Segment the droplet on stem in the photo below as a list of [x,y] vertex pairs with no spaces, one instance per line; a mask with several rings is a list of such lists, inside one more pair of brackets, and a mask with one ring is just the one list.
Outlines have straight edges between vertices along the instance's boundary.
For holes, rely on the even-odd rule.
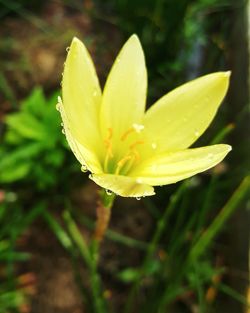
[[106,189],[106,194],[108,195],[112,195],[112,191],[108,189]]
[[88,169],[86,165],[82,165],[81,167],[81,171],[85,173],[89,170]]

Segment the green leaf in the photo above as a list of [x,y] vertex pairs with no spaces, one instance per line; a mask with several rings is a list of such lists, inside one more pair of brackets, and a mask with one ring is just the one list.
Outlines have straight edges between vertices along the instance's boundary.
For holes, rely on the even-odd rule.
[[18,112],[8,115],[6,118],[6,123],[10,128],[15,130],[16,132],[25,138],[30,139],[34,139],[39,140],[43,138],[45,133],[43,124],[36,119],[35,117],[30,114],[23,112]]
[[43,91],[41,87],[37,87],[33,89],[30,95],[26,99],[21,102],[21,110],[28,112],[38,117],[43,115],[46,108],[46,99],[45,99]]
[[14,167],[4,168],[0,173],[0,181],[4,183],[9,183],[14,182],[23,178],[26,177],[30,170],[30,163],[19,163]]
[[140,270],[135,268],[126,268],[126,269],[122,271],[117,274],[118,279],[125,283],[130,283],[136,281],[140,274]]

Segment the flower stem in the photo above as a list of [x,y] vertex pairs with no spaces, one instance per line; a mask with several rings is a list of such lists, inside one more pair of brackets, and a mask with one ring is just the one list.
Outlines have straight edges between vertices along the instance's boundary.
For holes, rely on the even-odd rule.
[[101,242],[104,236],[109,223],[110,218],[111,214],[111,209],[115,198],[115,194],[107,194],[106,190],[101,190],[100,193],[100,200],[98,201],[97,208],[97,218],[94,236],[94,240],[98,241],[96,242]]
[[103,300],[103,295],[101,283],[101,279],[98,272],[99,250],[100,244],[104,236],[109,223],[110,218],[111,214],[111,209],[115,198],[115,194],[108,195],[105,190],[100,190],[100,200],[98,201],[97,212],[97,219],[93,239],[91,245],[91,251],[90,274],[90,278],[93,297],[94,303],[94,308],[96,313],[103,313],[107,311],[104,299]]

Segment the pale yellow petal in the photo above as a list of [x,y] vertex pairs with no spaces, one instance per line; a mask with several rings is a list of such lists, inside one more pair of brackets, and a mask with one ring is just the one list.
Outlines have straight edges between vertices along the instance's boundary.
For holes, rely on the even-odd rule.
[[141,45],[137,36],[133,34],[125,44],[118,55],[107,79],[103,94],[100,118],[103,137],[106,138],[109,132],[109,129],[112,129],[112,140],[114,149],[119,149],[120,138],[124,134],[135,124],[140,124],[145,110],[147,82],[147,75],[143,51]]
[[68,123],[71,133],[76,139],[80,143],[97,154],[101,154],[101,145],[99,125],[99,116],[101,101],[101,91],[98,80],[92,60],[86,48],[82,42],[76,38],[74,38],[71,43],[65,64],[62,83],[62,88],[63,104]]
[[136,179],[140,182],[154,186],[174,183],[204,171],[214,166],[223,160],[229,151],[231,150],[231,146],[223,144],[215,145],[192,149],[188,149],[180,151],[161,154],[153,157],[143,162],[134,169],[129,175],[129,176],[138,178]]
[[180,150],[184,149],[188,147],[199,138],[209,125],[216,114],[217,110],[227,91],[229,83],[230,72],[217,72],[199,78],[185,84],[175,89],[157,101],[146,113],[144,121],[145,129],[148,133],[149,141],[154,142],[157,146],[158,152]]
[[135,178],[128,177],[126,176],[107,174],[102,174],[98,175],[94,174],[89,176],[94,182],[107,190],[111,191],[117,195],[124,197],[142,197],[147,196],[154,195],[154,189],[153,187],[143,183],[139,183]]
[[83,169],[87,171],[88,170],[95,173],[103,173],[102,168],[99,160],[93,150],[91,150],[86,144],[85,146],[80,143],[72,133],[69,124],[69,122],[65,113],[64,106],[62,105],[62,101],[59,96],[59,100],[57,106],[62,118],[63,124],[62,122],[63,127],[62,130],[66,137],[68,143],[71,149],[75,156],[82,166],[82,170]]

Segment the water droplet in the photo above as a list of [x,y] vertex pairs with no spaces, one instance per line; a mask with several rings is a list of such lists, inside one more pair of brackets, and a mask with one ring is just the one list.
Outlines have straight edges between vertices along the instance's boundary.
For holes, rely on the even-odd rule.
[[65,130],[66,129],[62,128],[62,132],[65,136]]
[[214,159],[214,154],[213,153],[209,153],[208,156],[209,159],[212,160]]
[[88,169],[87,166],[83,164],[81,167],[81,171],[85,173],[89,170]]
[[157,144],[153,142],[151,145],[152,149],[154,149],[154,151],[157,147]]
[[70,47],[67,47],[66,50],[66,52],[69,52],[70,51]]
[[196,138],[197,137],[200,135],[200,134],[198,130],[195,130],[194,134]]
[[134,123],[132,126],[137,133],[139,133],[144,129],[144,125],[140,124]]
[[56,110],[60,112],[61,108],[61,104],[59,103],[57,103],[56,106]]
[[62,127],[64,127],[63,121],[61,124]]
[[141,197],[136,197],[136,200],[141,200]]
[[107,195],[112,195],[112,191],[107,189],[105,190]]

